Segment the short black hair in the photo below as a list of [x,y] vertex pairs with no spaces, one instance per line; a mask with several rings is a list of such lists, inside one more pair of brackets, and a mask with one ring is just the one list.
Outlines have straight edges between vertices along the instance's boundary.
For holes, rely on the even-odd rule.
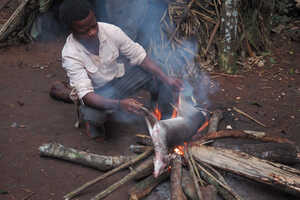
[[59,10],[59,17],[62,22],[69,28],[71,28],[72,22],[82,20],[86,18],[89,14],[89,13],[92,9],[91,6],[87,0],[64,0],[61,4]]

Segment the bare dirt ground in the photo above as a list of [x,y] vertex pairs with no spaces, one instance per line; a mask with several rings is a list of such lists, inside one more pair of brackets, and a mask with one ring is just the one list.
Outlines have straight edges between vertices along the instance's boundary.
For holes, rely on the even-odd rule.
[[[112,121],[108,128],[110,139],[100,143],[92,140],[86,136],[82,129],[74,129],[74,105],[52,100],[48,95],[51,82],[55,80],[65,80],[65,73],[61,67],[60,53],[63,45],[63,39],[49,42],[37,42],[30,44],[0,49],[1,70],[0,79],[0,131],[1,135],[0,144],[0,200],[57,200],[84,183],[102,174],[102,172],[67,162],[49,158],[40,158],[38,147],[45,143],[57,142],[66,146],[105,155],[126,155],[131,154],[128,149],[129,145],[135,143],[133,135],[146,131],[141,118],[135,118],[126,122]],[[246,112],[267,125],[267,129],[236,113],[230,112],[234,114],[232,118],[225,118],[220,128],[230,124],[234,129],[243,129],[260,130],[286,137],[294,141],[300,142],[300,47],[299,43],[276,39],[272,53],[274,59],[263,67],[255,67],[250,70],[241,72],[241,77],[232,77],[219,74],[212,74],[210,78],[219,84],[219,89],[214,95],[210,96],[211,102],[210,111],[219,108],[226,110],[235,106]],[[244,199],[254,200],[278,199],[283,200],[287,199],[296,200],[296,197],[291,197],[261,185],[253,185],[242,180],[243,184],[236,185],[235,189],[239,191]],[[83,193],[78,199],[88,199],[120,179],[128,171],[123,171],[105,180]],[[119,200],[128,199],[127,190],[134,183],[128,183],[106,198],[112,200]],[[255,196],[256,192],[260,196]]]

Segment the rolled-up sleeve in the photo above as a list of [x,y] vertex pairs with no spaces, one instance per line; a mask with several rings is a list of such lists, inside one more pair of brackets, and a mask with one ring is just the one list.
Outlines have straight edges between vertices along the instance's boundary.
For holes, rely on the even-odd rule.
[[144,48],[139,44],[130,39],[119,27],[114,26],[113,29],[114,34],[112,34],[112,36],[117,45],[118,46],[121,53],[122,54],[126,56],[129,60],[131,65],[140,65],[144,60],[146,56],[146,52]]
[[65,70],[70,81],[70,86],[74,87],[76,89],[78,97],[81,99],[87,94],[94,91],[91,80],[88,76],[86,71],[83,65],[80,61],[76,59],[76,56],[72,55],[64,55],[64,53],[63,52],[62,59],[62,65]]

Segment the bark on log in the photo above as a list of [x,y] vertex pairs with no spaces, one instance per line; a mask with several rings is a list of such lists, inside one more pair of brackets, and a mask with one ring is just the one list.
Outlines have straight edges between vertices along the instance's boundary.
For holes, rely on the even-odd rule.
[[284,165],[263,160],[254,157],[245,153],[237,152],[231,150],[221,149],[222,148],[208,147],[203,145],[201,146],[191,146],[189,150],[193,157],[198,161],[207,163],[222,169],[248,178],[258,182],[264,183],[296,196],[300,198],[300,171]]
[[196,144],[200,144],[204,142],[205,141],[214,139],[231,137],[244,138],[255,139],[260,140],[266,142],[286,143],[290,144],[294,144],[295,143],[285,138],[278,137],[274,136],[267,135],[267,133],[263,132],[254,131],[242,130],[222,130],[220,131],[209,133],[205,135],[196,141],[192,143],[192,145]]
[[65,160],[84,165],[86,166],[95,168],[102,171],[106,171],[116,167],[127,161],[131,160],[131,159],[136,156],[109,156],[99,155],[82,151],[81,151],[71,148],[64,147],[63,145],[56,143],[48,143],[50,144],[45,144],[39,147],[40,155],[43,156],[52,157]]
[[221,110],[215,110],[217,111],[213,112],[213,114],[210,120],[209,129],[208,128],[208,133],[215,132],[218,130],[219,121],[223,118],[223,114]]
[[180,156],[175,154],[174,154],[171,161],[171,174],[170,178],[171,184],[171,190],[170,188],[171,194],[171,200],[187,200],[187,199],[182,189],[181,183],[182,181],[182,161]]
[[144,173],[144,170],[148,170],[150,168],[154,169],[153,168],[153,159],[151,158],[149,158],[138,166],[137,168],[133,170],[127,175],[119,181],[110,186],[106,189],[91,199],[92,200],[98,200],[102,199],[107,196],[114,191],[119,187],[130,181],[134,179],[142,173]]
[[139,200],[145,197],[149,194],[150,194],[153,189],[162,182],[166,180],[169,176],[171,174],[167,171],[163,173],[163,174],[156,178],[152,175],[139,182],[133,186],[130,190],[129,195],[129,199],[132,200]]
[[232,144],[220,143],[216,145],[214,142],[214,146],[233,150],[246,153],[256,157],[274,162],[278,162],[284,164],[291,165],[295,164],[300,163],[300,159],[298,157],[298,150],[296,146],[294,145],[289,144],[285,143],[271,143],[249,144]]
[[140,144],[148,146],[153,146],[152,138],[148,135],[142,134],[137,134],[136,136],[136,140],[138,144]]

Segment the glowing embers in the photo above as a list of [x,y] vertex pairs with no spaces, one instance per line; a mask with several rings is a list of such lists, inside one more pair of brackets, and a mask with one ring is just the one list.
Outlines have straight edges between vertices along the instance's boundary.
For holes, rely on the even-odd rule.
[[[183,145],[181,146],[176,146],[174,149],[174,153],[175,153],[181,156],[184,156],[184,146]],[[186,146],[186,143],[185,144]]]

